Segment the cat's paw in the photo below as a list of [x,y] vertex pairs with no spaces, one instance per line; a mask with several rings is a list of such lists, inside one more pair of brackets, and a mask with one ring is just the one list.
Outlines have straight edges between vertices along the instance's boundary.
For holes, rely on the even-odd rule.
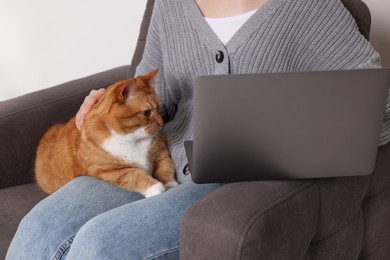
[[165,184],[165,187],[168,189],[175,187],[179,185],[176,181],[171,181],[173,182],[169,182]]
[[161,194],[162,192],[166,191],[166,189],[164,185],[160,182],[157,183],[149,187],[143,194],[146,198]]

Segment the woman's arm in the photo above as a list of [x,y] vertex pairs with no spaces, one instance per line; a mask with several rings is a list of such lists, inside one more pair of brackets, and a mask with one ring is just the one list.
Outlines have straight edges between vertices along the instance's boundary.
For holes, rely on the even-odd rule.
[[[313,25],[313,31],[307,31],[307,41],[302,43],[305,47],[301,57],[301,63],[305,70],[309,71],[314,70],[331,70],[354,69],[362,69],[381,68],[380,55],[360,32],[352,16],[339,0],[328,0],[336,6],[332,13],[318,13],[315,23],[324,29],[318,32]],[[379,145],[385,145],[390,139],[390,99],[388,99],[384,121],[381,133]]]

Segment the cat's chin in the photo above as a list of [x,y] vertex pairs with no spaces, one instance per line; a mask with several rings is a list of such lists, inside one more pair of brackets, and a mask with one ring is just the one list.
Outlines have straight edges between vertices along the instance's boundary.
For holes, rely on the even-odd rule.
[[143,194],[145,197],[146,198],[158,195],[165,191],[166,191],[165,185],[160,182],[157,182],[157,183],[149,187]]
[[160,125],[155,124],[151,124],[151,125],[145,127],[144,129],[145,133],[151,136],[154,136],[158,134],[162,128]]
[[148,137],[152,137],[156,136],[159,132],[161,130],[156,131],[152,131],[152,132],[145,130],[145,132]]

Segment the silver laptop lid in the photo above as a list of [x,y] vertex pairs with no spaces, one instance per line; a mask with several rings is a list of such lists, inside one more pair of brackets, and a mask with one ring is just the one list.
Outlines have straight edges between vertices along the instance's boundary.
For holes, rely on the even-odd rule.
[[194,83],[194,133],[192,177],[195,182],[224,182],[253,180],[311,178],[343,176],[366,175],[371,173],[374,167],[380,131],[382,126],[386,101],[390,84],[390,71],[386,69],[372,69],[368,70],[330,71],[315,72],[204,76],[196,79]]

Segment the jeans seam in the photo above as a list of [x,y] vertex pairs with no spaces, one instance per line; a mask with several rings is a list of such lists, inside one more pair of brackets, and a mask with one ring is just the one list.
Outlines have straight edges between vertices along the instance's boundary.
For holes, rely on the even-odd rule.
[[53,260],[60,260],[63,255],[65,252],[71,245],[75,237],[76,236],[71,236],[71,237],[64,241],[60,247],[57,251],[55,255],[52,259]]
[[165,254],[168,253],[172,252],[179,249],[179,246],[175,247],[171,249],[161,252],[152,256],[150,256],[144,259],[145,260],[150,260]]

